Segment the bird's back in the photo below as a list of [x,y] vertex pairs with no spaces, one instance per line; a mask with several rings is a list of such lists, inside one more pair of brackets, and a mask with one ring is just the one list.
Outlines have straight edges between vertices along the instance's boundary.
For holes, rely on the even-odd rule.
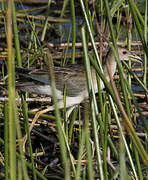
[[[83,91],[86,90],[87,86],[86,78],[85,73],[84,67],[80,65],[67,65],[69,66],[61,67],[55,67],[54,70],[55,77],[56,89],[61,92],[61,93],[60,97],[63,94],[64,90],[65,87],[66,89],[66,95],[72,97],[76,96],[77,95]],[[23,91],[27,91],[31,93],[42,94],[48,95],[51,96],[51,87],[50,89],[51,82],[48,69],[34,69],[36,70],[31,69],[19,68],[17,66],[16,71],[18,78],[18,80],[16,86]]]

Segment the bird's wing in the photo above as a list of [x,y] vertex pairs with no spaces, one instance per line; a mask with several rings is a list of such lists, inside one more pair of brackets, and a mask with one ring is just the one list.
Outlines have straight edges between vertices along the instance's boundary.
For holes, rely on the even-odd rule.
[[[83,91],[86,90],[87,86],[86,78],[85,73],[83,66],[77,65],[69,65],[65,67],[56,67],[54,68],[55,78],[56,88],[61,91],[64,92],[64,88],[66,88],[66,95],[71,97],[77,95]],[[17,86],[24,86],[43,85],[50,85],[50,82],[49,73],[48,69],[38,69],[32,70],[21,68],[16,68],[16,71],[19,76],[19,81]]]
[[55,76],[56,86],[60,91],[64,92],[64,88],[66,88],[66,95],[69,96],[75,96],[79,94],[83,91],[87,89],[87,84],[86,79],[85,72],[83,67],[79,65],[70,65],[68,66],[61,68],[63,69],[57,67],[56,69],[55,67]]
[[37,69],[31,70],[33,69],[20,68],[16,67],[16,72],[19,77],[19,82],[25,83],[26,82],[31,82],[43,84],[47,84],[48,83],[49,85],[49,78],[48,71],[46,70]]

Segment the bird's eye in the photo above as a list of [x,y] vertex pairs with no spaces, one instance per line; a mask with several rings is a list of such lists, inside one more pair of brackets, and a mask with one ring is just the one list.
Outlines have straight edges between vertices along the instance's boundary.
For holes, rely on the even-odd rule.
[[123,54],[127,54],[127,51],[123,51]]

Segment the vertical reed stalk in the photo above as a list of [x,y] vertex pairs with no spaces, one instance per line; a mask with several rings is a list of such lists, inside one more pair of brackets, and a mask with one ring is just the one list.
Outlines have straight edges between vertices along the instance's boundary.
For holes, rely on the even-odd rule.
[[9,165],[10,169],[9,170],[10,176],[10,180],[16,180],[16,131],[15,112],[15,108],[14,110],[15,102],[15,92],[14,69],[14,56],[12,48],[12,2],[13,1],[9,0],[7,2],[7,38],[8,56],[8,97],[9,101],[8,102],[8,110],[9,128]]
[[28,147],[30,156],[32,167],[33,175],[33,179],[36,180],[37,179],[35,171],[35,167],[34,163],[33,154],[31,140],[31,138],[29,130],[28,116],[27,111],[27,105],[25,99],[24,101],[24,97],[22,94],[21,98],[22,104],[22,108],[25,124],[25,129],[27,133],[28,143],[29,149]]
[[[148,14],[148,0],[145,0],[145,16],[144,31],[144,35],[146,43],[147,46],[147,28],[148,28],[147,24],[148,16],[147,18]],[[147,77],[147,59],[148,55],[147,57],[146,53],[144,53],[144,70],[143,81],[146,87]]]
[[104,179],[103,172],[102,164],[101,160],[101,156],[99,150],[99,141],[98,137],[96,116],[98,113],[97,105],[95,96],[93,84],[92,79],[91,73],[90,64],[88,56],[87,46],[86,43],[85,32],[84,27],[81,28],[82,38],[83,48],[85,60],[86,75],[87,79],[88,89],[90,99],[90,103],[92,116],[92,123],[94,135],[95,144],[97,157],[98,168],[100,175],[100,179],[102,180]]
[[51,0],[48,0],[48,4],[46,14],[46,16],[44,24],[43,31],[42,29],[41,41],[44,41],[45,36],[47,28],[48,22],[48,16],[50,8]]
[[47,52],[48,61],[49,71],[49,76],[51,80],[51,84],[53,99],[54,104],[55,108],[56,121],[57,127],[58,136],[60,145],[60,148],[62,159],[64,169],[66,170],[67,156],[67,152],[65,143],[64,138],[63,132],[62,129],[63,128],[62,125],[60,117],[60,113],[58,105],[57,96],[56,98],[56,93],[55,78],[53,68],[53,61],[51,56],[49,52]]
[[75,49],[76,35],[76,26],[75,17],[75,13],[74,0],[70,0],[71,9],[72,21],[72,64],[75,64]]
[[4,157],[5,155],[5,178],[6,180],[9,179],[9,133],[8,128],[9,130],[8,117],[8,107],[7,109],[8,104],[5,103],[4,106],[4,139],[5,145],[4,143],[5,152]]
[[137,8],[135,2],[132,0],[128,0],[132,13],[134,18],[137,30],[140,38],[143,45],[143,47],[145,51],[145,52],[147,55],[148,57],[148,51],[145,39],[143,33],[143,29],[138,18],[139,18],[139,14],[137,12]]
[[63,17],[65,12],[66,8],[67,5],[69,0],[64,0],[62,9],[60,17]]
[[80,180],[81,178],[81,165],[83,153],[85,140],[85,129],[82,129],[82,134],[79,142],[79,146],[78,159],[76,173],[75,180]]
[[19,38],[17,25],[15,9],[15,5],[14,0],[12,0],[12,19],[14,34],[14,39],[16,51],[16,54],[17,64],[20,68],[22,65],[21,56],[20,47]]
[[85,140],[86,145],[87,157],[87,166],[88,172],[87,170],[88,174],[88,179],[90,180],[94,180],[94,173],[93,169],[92,156],[90,141],[90,136],[89,123],[89,119],[88,112],[86,104],[85,103],[84,112],[84,124]]

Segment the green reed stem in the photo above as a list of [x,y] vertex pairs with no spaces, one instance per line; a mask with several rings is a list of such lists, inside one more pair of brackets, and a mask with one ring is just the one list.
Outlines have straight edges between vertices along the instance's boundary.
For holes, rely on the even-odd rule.
[[[21,166],[22,167],[18,167],[17,171],[18,169],[18,173],[23,174],[23,178],[24,180],[28,180],[29,179],[26,166],[26,162],[23,150],[22,138],[21,129],[19,122],[17,110],[16,104],[12,105],[15,106],[15,111],[16,117],[15,115],[16,125],[17,135],[19,148],[20,156],[21,163],[20,161]],[[18,165],[19,166],[19,162]]]
[[134,148],[133,147],[135,157],[135,161],[137,166],[137,172],[138,178],[139,180],[143,180],[142,170],[141,167],[139,155],[138,151]]
[[45,36],[47,28],[48,22],[48,16],[50,8],[51,0],[48,0],[47,11],[46,12],[46,16],[44,24],[43,31],[42,29],[41,41],[44,41]]
[[107,161],[107,153],[108,139],[107,140],[108,133],[109,117],[108,106],[106,103],[105,110],[105,116],[104,131],[104,140],[102,150],[103,148],[103,164],[104,174],[105,180],[108,180],[108,176]]
[[56,91],[55,78],[53,68],[53,61],[51,56],[49,52],[47,52],[48,61],[49,71],[49,76],[51,80],[51,84],[52,92],[53,100],[55,108],[56,121],[57,127],[58,136],[60,145],[60,149],[62,158],[63,165],[65,170],[67,161],[67,151],[65,143],[64,136],[62,130],[63,127],[62,126],[60,115],[59,106],[58,108],[58,103],[56,95]]
[[[148,28],[147,24],[148,16],[147,18],[148,14],[148,0],[145,0],[145,16],[144,31],[144,35],[146,43],[147,45],[147,28]],[[146,86],[147,78],[147,59],[148,55],[147,57],[146,53],[144,53],[144,70],[143,81]]]
[[117,113],[115,106],[111,97],[112,96],[109,96],[109,100],[114,114],[114,116],[116,120],[118,127],[120,131],[120,133],[122,140],[124,143],[124,144],[128,157],[133,170],[135,177],[137,177],[137,173],[136,173],[133,161],[129,150],[127,142],[125,138],[123,129]]
[[83,128],[82,131],[81,137],[79,142],[79,146],[78,159],[77,165],[76,172],[75,180],[80,180],[81,178],[81,166],[82,162],[81,164],[82,160],[84,147],[85,139],[86,134],[85,136],[85,131]]
[[[120,141],[120,148],[119,153],[120,151],[120,180],[123,180],[131,178],[128,176],[128,175],[125,160],[126,162],[125,153],[125,146],[123,138],[122,140],[122,136],[121,134]],[[137,179],[137,174],[135,178]]]
[[12,0],[12,19],[13,25],[14,35],[14,39],[16,51],[16,53],[17,64],[20,68],[22,65],[21,54],[20,49],[20,45],[18,31],[16,17],[15,5],[14,0]]
[[36,180],[37,179],[35,171],[35,167],[34,163],[33,154],[31,140],[31,138],[29,130],[28,116],[27,109],[27,105],[25,99],[24,101],[24,97],[22,94],[21,98],[22,102],[22,108],[25,124],[25,129],[27,133],[28,144],[29,148],[29,152],[32,166],[33,175],[33,179]]
[[103,71],[103,70],[99,57],[97,49],[95,43],[92,31],[91,32],[91,28],[88,20],[87,13],[86,13],[84,4],[82,0],[79,0],[81,5],[81,6],[84,16],[88,30],[90,38],[94,52],[94,54],[97,60],[97,62],[101,71],[102,73]]
[[118,152],[116,147],[113,143],[112,139],[110,138],[112,137],[108,135],[107,139],[108,137],[108,143],[113,153],[113,155],[117,161],[118,159],[119,161],[119,157]]
[[66,84],[64,87],[64,93],[63,91],[64,95],[64,99],[63,97],[64,101],[64,106],[63,110],[64,124],[64,128],[67,140],[68,138],[68,121],[66,113]]
[[9,130],[8,117],[8,104],[5,103],[4,106],[4,139],[5,145],[4,143],[5,154],[4,152],[5,160],[5,178],[6,180],[10,178],[8,178],[9,176],[9,133],[8,128]]
[[66,49],[63,49],[64,57],[63,61],[61,61],[62,66],[64,66],[66,64],[67,60],[67,54],[69,49],[69,45],[71,34],[71,28],[70,28],[68,36]]
[[91,73],[90,64],[88,56],[88,53],[86,40],[85,36],[86,38],[84,27],[82,26],[81,30],[82,38],[83,48],[85,60],[86,75],[87,79],[88,89],[90,99],[90,103],[92,116],[92,122],[94,135],[96,150],[98,166],[98,168],[100,175],[100,179],[102,180],[104,179],[103,174],[103,170],[102,166],[101,157],[99,150],[99,143],[97,127],[96,120],[96,114],[98,114],[97,104],[96,101],[94,89],[93,84]]
[[66,9],[66,7],[68,4],[69,0],[64,0],[62,9],[60,17],[63,17]]
[[75,64],[75,50],[76,36],[76,30],[75,15],[75,11],[74,0],[70,0],[71,9],[72,19],[72,64]]
[[68,142],[70,145],[71,143],[73,133],[74,123],[76,119],[78,111],[78,107],[76,107],[73,111],[72,116],[70,120],[69,129]]
[[112,0],[112,5],[110,11],[111,17],[115,16],[114,15],[119,9],[122,5],[124,0],[117,0],[119,1],[114,0],[113,2]]
[[132,0],[128,0],[132,13],[134,18],[137,30],[142,43],[144,48],[145,52],[147,55],[148,57],[148,51],[147,46],[143,33],[143,28],[140,23],[138,18],[139,18],[137,11],[137,8],[135,2]]
[[88,174],[88,179],[90,180],[94,180],[94,174],[92,160],[92,155],[90,142],[90,138],[89,123],[89,117],[87,107],[85,103],[84,112],[84,125],[85,139],[86,147],[87,155],[87,159],[88,163],[87,161],[88,172],[87,170]]
[[14,83],[15,85],[14,76],[14,57],[12,47],[12,15],[12,5],[11,0],[9,0],[7,3],[7,38],[8,56],[8,100],[9,98],[8,105],[8,110],[9,128],[9,166],[10,180],[16,180],[16,130],[15,113],[14,107],[15,101],[15,88]]

